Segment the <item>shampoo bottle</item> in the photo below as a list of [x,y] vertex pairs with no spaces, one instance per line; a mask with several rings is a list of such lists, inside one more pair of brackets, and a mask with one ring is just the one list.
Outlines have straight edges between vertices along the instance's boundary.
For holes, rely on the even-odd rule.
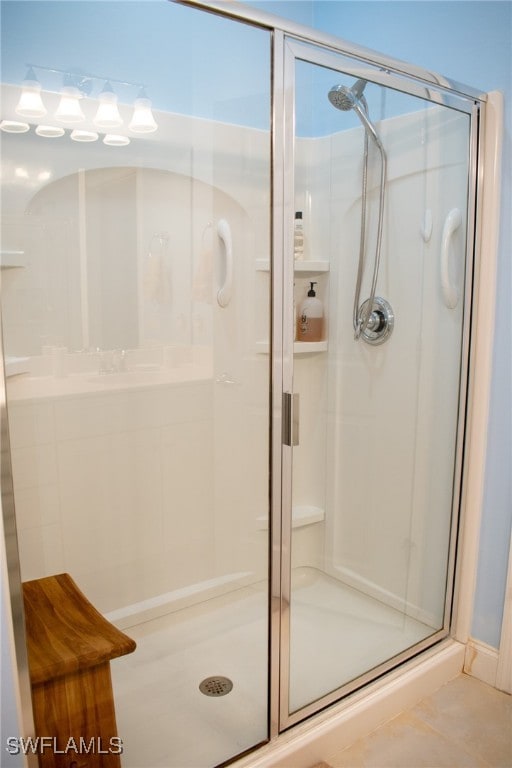
[[296,337],[297,341],[310,342],[314,342],[323,340],[324,330],[324,315],[322,302],[316,297],[316,293],[314,287],[317,283],[311,282],[307,297],[300,306],[297,321],[297,330]]
[[295,260],[302,260],[304,257],[304,236],[302,212],[298,210],[295,214],[294,225],[294,256]]

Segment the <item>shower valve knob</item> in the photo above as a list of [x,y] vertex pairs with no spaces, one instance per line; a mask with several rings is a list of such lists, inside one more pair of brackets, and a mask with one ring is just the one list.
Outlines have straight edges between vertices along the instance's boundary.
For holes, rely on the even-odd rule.
[[[390,336],[393,330],[394,324],[394,314],[390,304],[385,299],[375,296],[366,327],[360,333],[359,338],[371,345],[379,345],[385,342]],[[361,318],[365,318],[368,311],[370,299],[368,299],[360,306],[359,317],[361,323]]]

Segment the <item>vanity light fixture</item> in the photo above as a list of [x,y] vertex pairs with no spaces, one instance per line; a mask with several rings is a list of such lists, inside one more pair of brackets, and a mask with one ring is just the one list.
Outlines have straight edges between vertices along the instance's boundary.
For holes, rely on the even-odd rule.
[[[93,121],[94,126],[107,133],[103,140],[105,144],[112,146],[124,146],[130,143],[129,137],[108,133],[124,124],[118,105],[118,94],[113,90],[136,90],[137,95],[133,103],[134,110],[128,129],[135,134],[150,134],[158,129],[144,85],[77,71],[71,72],[35,64],[27,64],[27,73],[21,87],[21,94],[15,110],[18,114],[35,119],[42,117],[47,113],[41,94],[42,87],[33,70],[40,70],[51,75],[55,81],[54,75],[62,76],[63,86],[60,92],[60,99],[54,118],[57,122],[74,126],[87,120],[82,107],[89,99],[97,98],[96,112]],[[0,130],[13,133],[22,133],[30,130],[30,124],[5,120],[0,123]],[[35,130],[38,136],[53,138],[63,136],[65,132],[63,128],[44,125],[36,125]],[[73,131],[70,135],[74,141],[96,141],[99,137],[95,131]],[[93,91],[98,92],[94,86],[103,83],[102,88],[97,97],[92,96]],[[122,98],[123,104],[127,104],[134,96]]]

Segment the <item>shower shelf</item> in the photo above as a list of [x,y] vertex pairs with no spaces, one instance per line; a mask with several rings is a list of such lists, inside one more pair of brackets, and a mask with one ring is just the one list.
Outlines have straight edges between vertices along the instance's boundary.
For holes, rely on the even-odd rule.
[[[325,517],[325,511],[321,508],[315,506],[306,505],[302,506],[294,506],[292,510],[292,528],[297,528],[306,526],[315,523],[324,521]],[[268,530],[268,517],[262,516],[256,519],[258,530]]]
[[9,268],[24,267],[26,266],[25,255],[24,251],[8,250],[2,250],[0,256],[0,267],[3,269]]
[[[304,354],[324,352],[328,350],[328,343],[326,339],[325,341],[313,342],[294,342],[294,354]],[[256,344],[256,352],[260,354],[268,354],[270,350],[270,346],[268,341],[258,341]]]
[[12,356],[6,355],[4,359],[5,375],[8,378],[17,375],[30,372],[30,358],[26,357]]
[[[308,273],[328,272],[330,267],[329,262],[322,260],[305,260],[301,261],[295,261],[294,270],[297,273],[301,272]],[[270,263],[268,259],[256,259],[256,270],[261,271],[269,271],[270,267]]]

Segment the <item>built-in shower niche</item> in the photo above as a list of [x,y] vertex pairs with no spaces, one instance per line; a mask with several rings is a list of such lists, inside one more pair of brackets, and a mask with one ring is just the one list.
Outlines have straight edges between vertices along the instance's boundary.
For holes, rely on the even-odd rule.
[[[253,220],[231,195],[212,184],[181,174],[147,168],[126,167],[82,170],[47,185],[32,198],[23,215],[25,266],[4,287],[4,331],[8,350],[29,360],[27,372],[7,379],[16,507],[23,580],[69,571],[98,608],[125,626],[142,617],[198,601],[238,585],[265,579],[266,541],[256,529],[255,518],[267,513],[268,393],[268,357],[256,356],[255,339],[263,326],[255,307],[254,263],[256,242]],[[216,296],[226,277],[226,244],[219,235],[218,221],[223,219],[231,240],[234,263],[230,302],[221,307]]]

